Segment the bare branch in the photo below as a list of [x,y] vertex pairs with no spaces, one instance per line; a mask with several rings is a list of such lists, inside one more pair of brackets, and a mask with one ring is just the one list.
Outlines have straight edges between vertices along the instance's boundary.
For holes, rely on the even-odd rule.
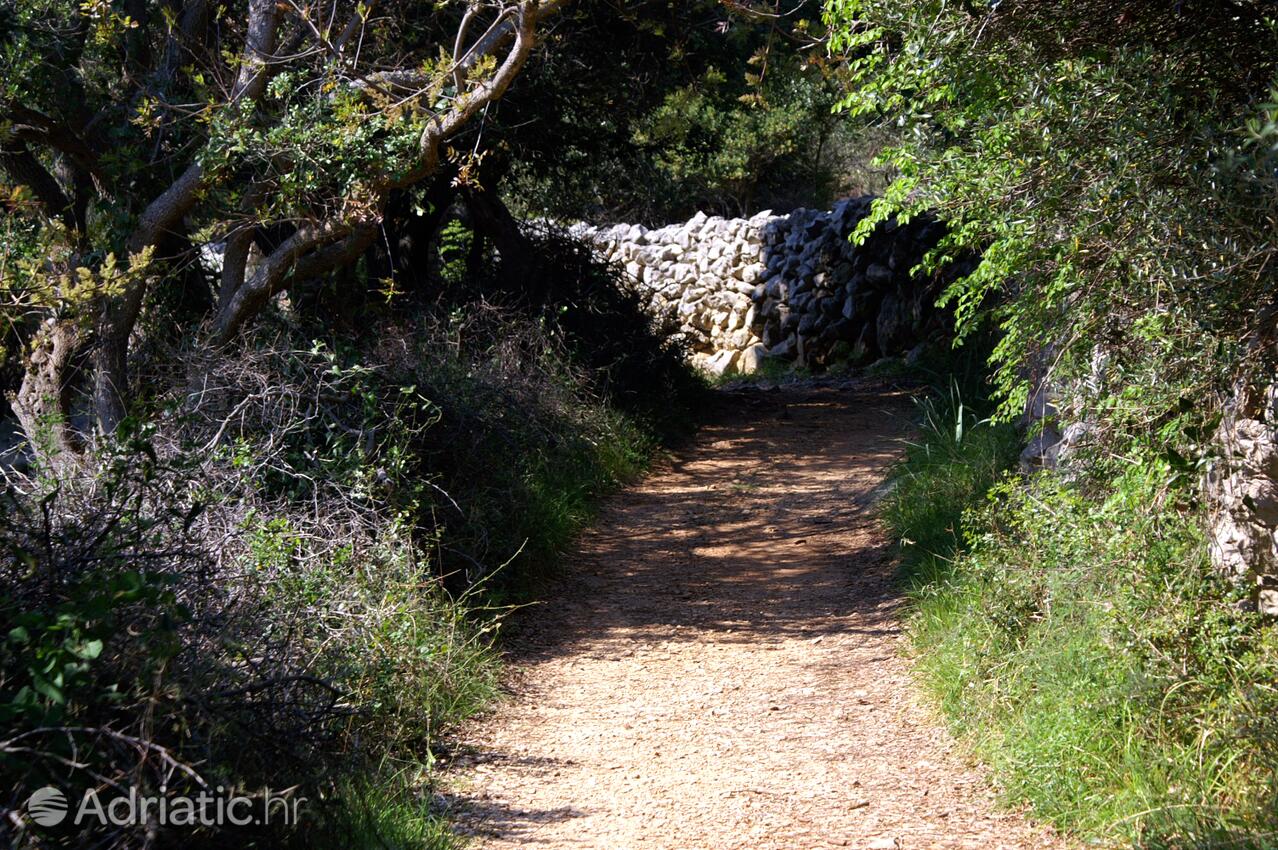
[[230,299],[221,305],[215,324],[214,341],[219,344],[229,341],[244,322],[259,311],[271,297],[282,289],[292,273],[293,279],[308,277],[332,270],[354,260],[372,241],[377,229],[371,221],[352,224],[322,222],[302,226],[265,259],[251,278],[238,288]]

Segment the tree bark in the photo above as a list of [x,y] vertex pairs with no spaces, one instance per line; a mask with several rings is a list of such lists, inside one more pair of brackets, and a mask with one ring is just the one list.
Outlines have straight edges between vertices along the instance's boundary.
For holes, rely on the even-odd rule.
[[500,255],[502,270],[518,277],[525,270],[530,268],[533,261],[532,247],[521,231],[517,221],[494,191],[476,187],[468,187],[464,192],[463,196],[476,230],[490,239]]
[[71,382],[74,360],[83,347],[83,337],[76,325],[69,320],[50,318],[42,325],[33,341],[25,366],[23,380],[17,392],[10,395],[9,400],[32,449],[42,463],[54,469],[62,468],[76,459],[83,448],[83,442],[72,426],[72,401]]
[[[94,406],[100,432],[114,433],[125,416],[128,381],[127,356],[129,339],[138,319],[146,290],[144,279],[130,284],[124,293],[108,302],[99,315],[94,353]],[[230,102],[254,101],[261,96],[270,74],[269,60],[275,47],[280,14],[276,0],[250,0],[247,35],[242,65],[231,93]],[[193,163],[145,209],[128,244],[131,254],[156,245],[193,207],[207,178],[202,166],[198,161]]]
[[[290,280],[323,273],[356,260],[376,236],[381,206],[390,191],[405,188],[440,173],[441,146],[487,105],[503,95],[532,51],[536,24],[566,0],[523,0],[502,11],[489,28],[463,52],[465,32],[456,39],[456,72],[464,90],[421,131],[417,163],[405,172],[371,178],[371,203],[354,219],[332,219],[303,225],[268,256],[246,281],[239,252],[248,246],[232,238],[230,271],[221,284],[212,340],[225,343]],[[148,279],[130,281],[122,293],[96,303],[92,336],[59,319],[38,333],[27,376],[13,399],[29,437],[39,440],[45,420],[52,424],[54,441],[67,450],[75,449],[76,436],[70,428],[68,375],[76,352],[90,351],[93,369],[93,408],[101,433],[114,433],[127,412],[129,343],[144,304]],[[39,143],[61,152],[84,178],[65,185],[35,176],[42,201],[81,224],[89,184],[105,197],[111,190],[100,173],[96,154],[75,129],[16,105],[7,108],[30,137],[16,135],[17,142]],[[261,97],[272,74],[285,66],[288,60],[274,55],[285,5],[273,0],[247,0],[246,38],[237,75],[226,102],[252,104]],[[153,249],[178,230],[216,175],[207,174],[199,156],[192,156],[184,170],[142,210],[125,244],[127,255]],[[179,23],[179,41],[194,38],[216,4],[193,0]],[[162,90],[180,46],[171,42],[155,60],[160,68],[148,82]],[[506,245],[504,254],[520,252],[506,220],[489,206],[487,211]],[[467,79],[481,61],[506,49],[492,73],[481,81]],[[352,19],[335,47],[339,60],[366,16],[364,12]],[[13,168],[29,167],[30,162],[14,150]],[[284,45],[281,53],[292,56],[292,46]],[[87,133],[85,121],[74,125]]]
[[75,207],[53,175],[43,166],[21,141],[11,140],[0,145],[0,168],[16,183],[27,186],[43,206],[49,216],[59,218],[69,230],[82,230],[82,223],[77,220]]

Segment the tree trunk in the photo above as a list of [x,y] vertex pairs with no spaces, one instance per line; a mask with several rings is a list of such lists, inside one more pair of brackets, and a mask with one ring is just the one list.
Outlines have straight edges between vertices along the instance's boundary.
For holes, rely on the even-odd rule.
[[530,243],[520,230],[518,223],[493,190],[466,188],[463,196],[476,231],[488,237],[500,255],[503,272],[519,277],[532,267],[533,253]]
[[111,314],[118,308],[111,304],[106,311],[106,317],[99,325],[93,353],[94,377],[94,409],[100,433],[113,435],[126,415],[126,402],[128,386],[128,368],[127,363],[128,341],[134,320]]
[[83,448],[83,441],[71,425],[71,396],[74,360],[83,347],[82,333],[70,320],[47,319],[37,333],[26,361],[23,380],[17,392],[10,394],[9,400],[30,446],[40,461],[54,469],[62,468],[76,459]]

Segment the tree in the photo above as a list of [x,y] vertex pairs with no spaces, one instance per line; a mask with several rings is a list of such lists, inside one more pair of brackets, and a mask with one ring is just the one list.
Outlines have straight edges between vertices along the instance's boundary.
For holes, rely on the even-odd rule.
[[[0,276],[9,345],[23,352],[21,383],[8,397],[28,438],[46,458],[74,456],[83,440],[73,421],[81,386],[90,385],[88,409],[100,434],[113,433],[130,410],[129,351],[147,330],[138,323],[148,303],[167,290],[182,289],[191,301],[204,304],[201,333],[212,344],[226,344],[283,288],[354,262],[375,239],[390,195],[433,178],[447,160],[464,161],[446,143],[504,94],[531,54],[539,25],[566,0],[500,0],[425,4],[404,0],[88,0],[5,0],[0,11],[0,163],[5,176]],[[217,285],[209,288],[196,260],[222,245]]]
[[862,132],[857,123],[832,115],[830,108],[839,97],[840,64],[827,58],[819,2],[721,2],[717,0],[644,0],[619,6],[606,0],[583,0],[561,17],[548,37],[554,49],[516,82],[517,95],[505,104],[491,138],[505,141],[512,161],[507,184],[512,202],[533,215],[662,224],[705,209],[731,214],[763,207],[819,203],[835,191],[848,165],[844,142]]
[[[1119,4],[1096,0],[937,3],[928,0],[830,0],[826,8],[836,48],[848,55],[851,71],[845,108],[899,125],[902,142],[886,156],[901,175],[861,227],[868,229],[889,216],[935,210],[947,221],[949,235],[937,255],[980,252],[983,262],[945,294],[965,331],[992,317],[1001,336],[994,358],[1006,415],[1020,415],[1032,377],[1047,363],[1056,377],[1079,388],[1108,382],[1111,396],[1087,400],[1120,435],[1162,442],[1184,422],[1187,402],[1225,393],[1260,338],[1273,338],[1275,249],[1274,85],[1278,71],[1278,34],[1271,4],[1262,0],[1196,0]],[[1100,358],[1111,381],[1097,381]]]

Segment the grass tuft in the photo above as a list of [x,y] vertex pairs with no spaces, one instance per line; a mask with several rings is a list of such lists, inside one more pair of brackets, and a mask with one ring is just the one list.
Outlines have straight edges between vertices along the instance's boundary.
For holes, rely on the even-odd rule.
[[1211,573],[1192,490],[1168,485],[1172,472],[1157,458],[1135,455],[1127,472],[1093,493],[1046,472],[1027,482],[1007,472],[1015,456],[1015,436],[1007,427],[977,420],[953,390],[922,402],[920,433],[893,474],[895,488],[882,507],[885,523],[902,546],[903,564],[914,602],[912,633],[919,673],[959,737],[990,765],[1009,800],[1029,803],[1038,816],[1083,838],[1147,848],[1273,848],[1278,846],[1278,653],[1278,633],[1235,605],[1239,593]]

